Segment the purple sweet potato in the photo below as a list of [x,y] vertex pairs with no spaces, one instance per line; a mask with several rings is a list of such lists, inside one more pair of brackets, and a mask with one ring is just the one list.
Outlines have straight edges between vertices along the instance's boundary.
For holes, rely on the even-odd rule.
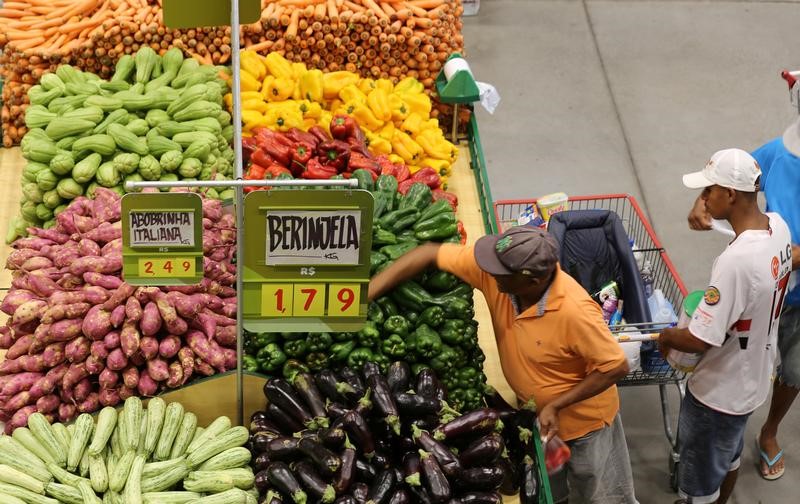
[[105,368],[104,360],[97,357],[93,355],[89,355],[86,360],[86,368],[89,373],[94,376],[99,375]]
[[128,398],[133,396],[137,394],[137,392],[136,388],[131,388],[123,386],[119,388],[119,392],[120,400],[124,401]]
[[58,225],[62,230],[71,234],[78,233],[78,229],[75,221],[73,212],[64,211],[56,215],[56,221]]
[[73,390],[73,394],[76,401],[81,402],[85,400],[92,391],[92,385],[90,379],[87,377],[78,382],[75,386]]
[[24,407],[35,402],[36,398],[32,397],[29,391],[21,391],[13,396],[5,403],[4,410],[8,412],[12,412]]
[[179,317],[174,307],[169,301],[166,294],[161,291],[156,291],[151,295],[151,299],[155,301],[162,319],[167,329],[170,334],[181,335],[185,333],[188,329],[188,325],[185,320]]
[[33,249],[23,248],[24,249],[13,250],[9,255],[6,261],[6,269],[13,270],[22,269],[23,264],[31,258],[41,257],[42,251]]
[[125,309],[125,305],[121,304],[115,308],[111,313],[111,318],[110,318],[112,326],[116,328],[120,327],[125,319],[126,315]]
[[236,345],[236,326],[225,326],[223,327],[217,327],[216,332],[214,336],[214,340],[218,342],[222,346],[230,348],[234,348]]
[[22,289],[13,289],[7,293],[0,305],[0,310],[11,317],[19,307],[26,302],[38,298],[33,292]]
[[81,256],[76,250],[68,249],[60,249],[53,252],[50,256],[55,266],[61,268],[67,268],[75,261]]
[[108,300],[111,294],[108,290],[98,286],[83,286],[82,292],[84,297],[81,301],[86,301],[93,305],[99,305],[103,304],[107,300]]
[[41,378],[35,383],[31,389],[31,393],[36,397],[40,397],[52,393],[55,389],[56,386],[61,384],[65,375],[69,369],[69,365],[67,363],[63,363],[50,369],[43,378]]
[[91,343],[91,348],[90,353],[97,358],[104,361],[108,357],[109,351],[106,347],[104,341],[95,341]]
[[112,292],[111,297],[102,305],[102,309],[110,311],[121,305],[124,305],[128,298],[134,294],[136,287],[124,282]]
[[[27,353],[34,354],[41,352],[47,344],[54,340],[51,330],[52,326],[49,324],[40,324],[35,330],[31,344]],[[71,337],[64,340],[67,341],[78,335],[76,334]]]
[[100,256],[101,250],[100,246],[94,241],[90,239],[86,238],[82,238],[79,243],[78,249],[78,253],[82,256]]
[[62,402],[75,403],[74,396],[74,388],[66,389],[60,388],[55,391],[59,394]]
[[214,222],[218,221],[222,218],[223,214],[223,210],[221,202],[219,200],[209,199],[204,199],[202,203],[203,213],[203,217],[209,219]]
[[43,239],[50,240],[56,243],[60,244],[64,244],[70,240],[70,235],[62,233],[57,230],[53,228],[48,229],[29,227],[28,232],[32,235]]
[[237,359],[236,350],[229,348],[223,348],[222,351],[224,355],[225,361],[224,366],[226,371],[228,370],[235,369],[237,365]]
[[118,238],[107,243],[101,248],[101,255],[105,257],[121,256],[123,243],[122,242],[122,238]]
[[[237,300],[236,296],[232,296],[234,297],[224,298],[225,303],[222,309],[222,313],[226,316],[232,318],[237,316],[237,309],[236,300]],[[227,302],[230,298],[234,302]]]
[[69,341],[81,335],[82,330],[82,326],[86,322],[79,319],[63,319],[50,325],[48,333],[49,333],[50,341]]
[[79,234],[87,233],[93,229],[98,226],[98,221],[92,217],[87,216],[73,215],[72,219],[76,229]]
[[140,373],[138,368],[134,366],[130,365],[122,371],[122,377],[124,386],[131,388],[135,388],[139,381],[140,377]]
[[104,309],[98,305],[94,305],[88,312],[84,318],[82,326],[83,333],[92,340],[101,340],[112,329],[111,312]]
[[122,237],[122,225],[121,221],[114,222],[116,223],[102,222],[100,225],[86,233],[83,236],[99,243],[107,243]]
[[97,392],[91,392],[87,398],[82,402],[78,404],[77,408],[79,412],[84,413],[90,413],[95,411],[100,408],[100,404],[98,394]]
[[159,341],[155,337],[149,336],[143,336],[140,341],[139,348],[146,360],[151,360],[155,358],[159,355]]
[[147,373],[142,373],[140,377],[139,381],[137,385],[137,389],[140,395],[145,396],[155,396],[158,390],[158,385],[156,381]]
[[103,343],[105,347],[109,352],[120,347],[120,331],[111,331],[103,338]]
[[54,394],[49,394],[41,397],[36,401],[36,405],[37,411],[43,414],[50,413],[57,411],[58,407],[61,403],[59,396]]
[[205,313],[199,313],[196,318],[191,319],[191,326],[202,331],[208,339],[213,338],[217,330],[216,320],[212,317]]
[[128,357],[130,357],[138,351],[140,346],[140,334],[135,324],[127,320],[123,325],[120,335],[120,345],[124,354]]
[[81,288],[84,284],[83,279],[68,272],[62,274],[61,278],[57,279],[57,283],[62,289],[69,290],[76,290]]
[[160,358],[156,358],[147,362],[147,372],[153,380],[157,382],[166,381],[169,377],[169,370],[168,365],[166,361]]
[[120,371],[124,369],[128,364],[128,359],[123,352],[121,348],[116,348],[111,350],[106,360],[106,367],[114,371]]
[[4,433],[10,436],[16,428],[27,426],[27,421],[29,416],[37,411],[35,404],[30,406],[27,406],[16,411],[8,422],[6,422]]
[[119,373],[106,368],[98,375],[98,382],[102,390],[103,389],[112,389],[116,388],[119,382]]
[[162,325],[162,321],[157,304],[151,301],[144,306],[142,317],[139,325],[144,336],[153,336],[158,333]]
[[[11,331],[0,332],[0,349],[10,349],[14,345],[15,341],[14,336],[16,335]],[[24,336],[23,334],[19,337]]]
[[179,316],[192,320],[201,311],[207,302],[207,295],[201,294],[186,295],[178,292],[173,291],[167,294],[167,298],[175,308]]
[[41,269],[28,275],[29,283],[34,293],[42,297],[48,297],[54,293],[61,290],[60,286],[53,280],[45,275]]
[[15,359],[4,359],[0,364],[0,375],[5,375],[16,374],[22,372],[22,367],[20,362],[20,358]]
[[82,303],[87,301],[84,290],[78,291],[59,291],[50,296],[49,300],[51,307],[64,304]]
[[82,275],[86,272],[94,272],[106,274],[114,273],[121,268],[121,260],[107,256],[99,257],[91,256],[79,257],[69,264],[69,271],[75,275]]
[[120,287],[123,282],[119,277],[112,275],[105,275],[94,272],[87,272],[82,275],[83,280],[88,284],[99,286],[109,290],[114,290]]
[[89,376],[89,375],[84,362],[76,363],[71,364],[62,381],[62,390],[67,391],[71,391],[76,384],[85,378]]
[[14,313],[12,319],[11,323],[20,325],[40,318],[48,306],[46,301],[39,299],[33,299],[22,304]]
[[110,389],[101,389],[98,394],[98,398],[100,405],[104,406],[116,406],[121,402],[121,398],[119,392],[115,387]]
[[30,390],[36,382],[45,375],[41,373],[34,373],[24,372],[11,376],[10,378],[2,388],[0,394],[2,396],[11,396],[25,390]]
[[130,363],[138,367],[144,366],[147,362],[142,353],[141,350],[137,350],[134,354],[129,357]]
[[45,311],[41,318],[41,323],[51,323],[65,319],[76,319],[85,315],[91,307],[90,303],[82,302],[66,304],[55,304]]
[[184,376],[183,373],[183,369],[181,363],[177,361],[173,361],[169,366],[169,377],[165,384],[169,388],[176,388],[182,385]]
[[40,250],[45,246],[49,246],[56,245],[56,242],[48,239],[37,237],[29,237],[27,238],[21,238],[12,243],[12,247],[19,249],[31,249]]
[[206,376],[211,376],[215,374],[215,371],[213,367],[202,359],[196,356],[195,360],[194,369],[198,371],[201,375]]
[[161,357],[166,359],[170,359],[176,356],[181,348],[181,339],[177,336],[173,335],[169,335],[160,341],[158,349],[158,353]]
[[98,187],[95,192],[95,197],[92,203],[92,215],[96,218],[104,222],[110,222],[119,220],[121,212],[120,195],[109,189]]
[[134,322],[139,322],[143,315],[143,309],[137,298],[131,295],[126,302],[125,307],[126,318]]
[[[46,346],[41,355],[41,357],[43,364],[46,368],[52,368],[66,361],[66,357],[65,349],[66,343],[64,342],[56,342]],[[27,356],[31,358],[36,356]]]
[[11,345],[6,354],[5,359],[15,359],[20,356],[28,353],[29,350],[33,341],[33,335],[24,335],[19,338]]
[[181,364],[183,371],[183,379],[181,384],[185,384],[191,377],[193,373],[194,369],[195,361],[195,357],[193,351],[188,347],[182,347],[178,353],[178,358]]
[[80,336],[67,343],[65,350],[67,360],[71,363],[82,362],[90,355],[91,343],[87,337]]
[[62,402],[59,407],[58,412],[58,418],[60,422],[65,423],[69,422],[76,418],[77,414],[77,408],[74,404],[66,403]]
[[34,256],[25,261],[22,265],[20,269],[24,271],[30,272],[34,271],[53,267],[53,262],[49,258],[42,256]]
[[194,353],[203,360],[211,365],[215,368],[220,369],[224,368],[225,358],[221,351],[215,351],[214,346],[219,350],[218,344],[208,339],[199,331],[190,331],[186,337],[186,341]]
[[[42,354],[38,355],[24,355],[16,359],[20,364],[22,370],[32,372],[42,372],[53,366],[48,366]],[[60,362],[58,359],[54,359],[55,365],[56,365],[63,361],[63,353],[62,351]]]

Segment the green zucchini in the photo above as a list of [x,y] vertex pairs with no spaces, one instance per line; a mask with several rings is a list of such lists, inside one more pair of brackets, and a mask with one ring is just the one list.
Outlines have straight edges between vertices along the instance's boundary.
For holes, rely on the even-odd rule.
[[90,471],[90,479],[91,485],[94,491],[101,494],[108,489],[108,472],[104,458],[100,455],[89,455]]
[[249,437],[248,429],[241,426],[237,426],[228,430],[216,437],[206,442],[195,450],[189,453],[187,457],[187,462],[190,467],[196,467],[212,457],[230,448],[244,445],[248,441]]
[[108,406],[100,411],[97,418],[97,423],[94,430],[94,434],[90,445],[87,451],[92,455],[99,455],[105,448],[117,424],[117,412],[115,408]]
[[33,453],[42,461],[46,463],[55,463],[57,458],[47,449],[38,440],[28,428],[22,427],[15,430],[11,436],[28,450]]
[[172,402],[166,407],[165,416],[162,428],[155,451],[155,460],[165,460],[169,459],[171,450],[184,416],[184,408],[180,402]]
[[67,504],[83,504],[83,497],[78,489],[71,486],[53,482],[52,482],[47,485],[46,490],[47,495],[55,498]]
[[197,418],[195,414],[187,411],[184,415],[179,428],[170,452],[170,458],[176,458],[185,454],[190,443],[195,435],[197,428]]

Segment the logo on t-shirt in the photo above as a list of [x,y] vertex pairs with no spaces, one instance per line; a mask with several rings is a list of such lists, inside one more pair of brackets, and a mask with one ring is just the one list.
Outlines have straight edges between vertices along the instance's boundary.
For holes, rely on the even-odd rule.
[[704,300],[707,305],[712,306],[717,304],[720,300],[720,292],[715,286],[711,286],[707,288],[704,294]]
[[771,263],[771,271],[774,278],[775,279],[777,279],[779,274],[780,262],[777,256],[773,256]]

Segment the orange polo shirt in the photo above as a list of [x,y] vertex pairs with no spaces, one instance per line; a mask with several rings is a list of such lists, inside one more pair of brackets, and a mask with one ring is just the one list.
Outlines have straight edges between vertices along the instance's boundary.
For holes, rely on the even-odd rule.
[[[626,361],[624,353],[612,335],[603,319],[600,307],[574,279],[559,269],[551,286],[541,302],[517,314],[509,296],[500,292],[494,278],[480,269],[474,257],[474,247],[443,243],[437,257],[437,265],[441,269],[452,273],[482,292],[490,310],[502,368],[506,379],[520,400],[524,402],[533,397],[539,409],[583,381],[593,371],[608,372]],[[559,411],[559,437],[568,441],[610,425],[619,409],[618,391],[615,385],[594,396]]]

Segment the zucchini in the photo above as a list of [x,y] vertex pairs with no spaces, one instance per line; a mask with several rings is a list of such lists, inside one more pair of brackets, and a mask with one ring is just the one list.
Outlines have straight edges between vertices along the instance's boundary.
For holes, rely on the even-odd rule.
[[184,408],[180,402],[172,402],[166,407],[165,416],[162,428],[155,451],[155,460],[165,460],[169,459],[171,450],[184,416]]
[[[39,436],[34,433],[29,421],[30,430],[27,428],[19,428],[15,430],[12,436],[24,446],[35,454],[46,463],[52,463],[59,462],[59,458],[56,457],[55,453],[46,447],[46,443],[40,441]],[[52,445],[56,446],[55,437],[49,429],[49,423],[46,431],[51,435],[46,437],[51,439]],[[46,424],[46,419],[43,419]]]
[[83,481],[89,482],[89,480],[73,474],[67,471],[59,466],[55,464],[48,464],[48,469],[56,480],[63,484],[71,486],[76,487]]
[[90,455],[89,457],[90,471],[89,472],[92,489],[96,492],[101,494],[108,489],[108,472],[104,458],[100,455]]
[[105,448],[108,441],[112,434],[117,423],[117,412],[115,408],[108,406],[100,411],[97,418],[97,423],[94,430],[92,441],[88,449],[89,454],[94,455],[99,455]]
[[83,499],[79,490],[71,486],[57,483],[56,482],[52,482],[47,485],[46,490],[47,495],[55,498],[67,504],[83,504]]
[[0,436],[0,463],[10,466],[35,478],[41,481],[46,482],[52,479],[52,475],[50,474],[42,460],[26,448],[11,436]]
[[88,452],[84,451],[84,452],[79,463],[78,471],[81,477],[85,478],[89,478],[90,465]]
[[0,493],[0,502],[2,502],[5,504],[27,504],[22,500],[18,498],[5,493]]
[[[71,438],[66,426],[61,423],[57,422],[50,425],[54,434],[58,440],[63,451],[67,454],[70,444],[70,440]],[[45,190],[50,190],[55,188],[55,184],[53,187]],[[40,188],[44,189],[44,187],[40,184]],[[38,179],[37,177],[37,182],[42,182]]]
[[155,476],[141,479],[141,493],[156,492],[160,492],[168,490],[184,479],[189,473],[189,469],[185,464],[176,465],[170,469],[166,470]]
[[186,412],[183,417],[175,439],[170,452],[170,458],[176,458],[185,454],[190,443],[195,435],[197,423],[197,418],[195,414],[190,412]]
[[120,492],[123,490],[127,480],[136,455],[135,450],[129,450],[118,460],[114,468],[113,472],[109,473],[109,489],[116,492]]
[[197,471],[189,473],[188,477],[184,481],[184,488],[190,491],[207,492],[219,493],[234,487],[242,489],[248,489],[254,485],[255,477],[251,468],[237,468],[219,471]]
[[0,483],[5,483],[23,488],[35,493],[44,495],[45,491],[45,486],[43,482],[8,465],[0,464]]
[[246,466],[251,461],[251,453],[246,447],[236,447],[228,449],[209,459],[198,467],[198,471],[207,471],[233,469]]
[[155,492],[143,493],[142,498],[143,504],[184,504],[201,498],[201,494],[193,492],[181,491],[174,491],[170,492]]
[[220,493],[206,496],[190,502],[189,504],[248,504],[249,500],[249,494],[241,489],[233,488],[233,489]]
[[97,497],[88,481],[83,481],[78,484],[78,489],[83,499],[84,504],[102,504],[102,500]]
[[142,474],[146,459],[145,455],[137,455],[133,462],[124,491],[123,496],[124,502],[127,504],[142,504],[141,487]]
[[166,405],[163,399],[157,397],[153,397],[148,404],[147,410],[148,414],[147,429],[143,442],[144,452],[147,456],[151,455],[155,449],[157,444],[163,427],[166,410]]
[[17,486],[4,483],[0,483],[0,495],[5,494],[18,498],[29,504],[59,504],[59,500],[52,499]]
[[119,459],[125,451],[122,440],[123,433],[122,435],[123,430],[121,422],[123,414],[120,414],[118,423],[114,430],[110,440],[110,446],[114,455]]
[[187,453],[191,453],[203,446],[207,443],[232,427],[232,424],[230,418],[226,416],[220,416],[213,421],[197,438],[192,440],[187,450]]
[[182,456],[177,458],[164,461],[145,464],[143,471],[143,478],[152,478],[164,471],[170,470],[177,466],[185,465],[185,457]]
[[209,441],[205,443],[187,456],[187,463],[192,467],[196,467],[212,457],[230,448],[244,445],[249,440],[249,433],[247,428],[241,426],[237,426],[230,429]]

